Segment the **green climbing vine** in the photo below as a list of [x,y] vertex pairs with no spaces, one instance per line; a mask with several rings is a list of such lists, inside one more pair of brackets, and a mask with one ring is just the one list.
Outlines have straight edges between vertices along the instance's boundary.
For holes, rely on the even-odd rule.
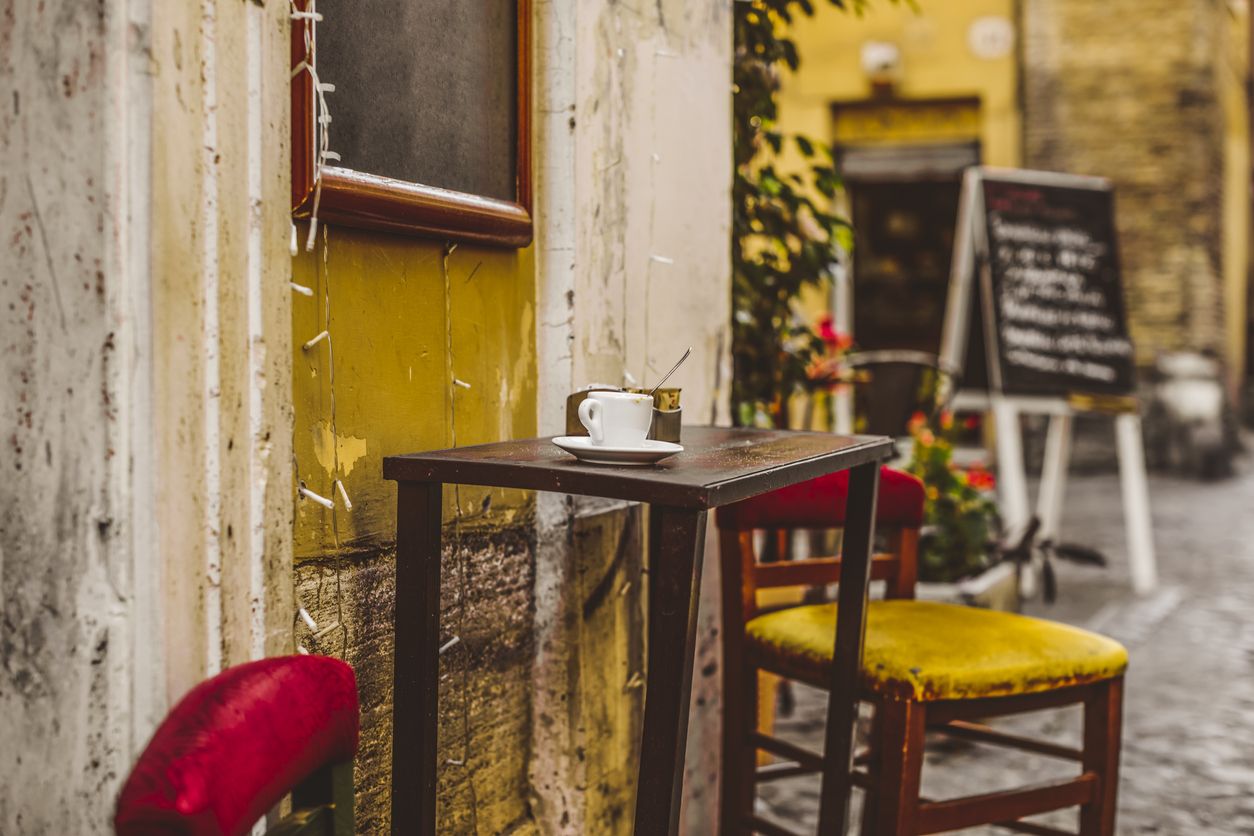
[[[808,326],[794,308],[802,289],[831,279],[839,251],[850,247],[852,240],[848,221],[831,211],[830,204],[841,184],[827,144],[799,135],[783,135],[777,128],[777,94],[783,69],[796,70],[801,63],[796,44],[788,35],[788,27],[798,15],[814,16],[816,5],[808,0],[740,0],[734,3],[734,162],[732,250],[733,276],[733,400],[735,421],[741,425],[785,425],[788,399],[805,381],[808,367],[827,349],[822,337]],[[787,144],[796,148],[805,164],[785,171],[778,164]],[[860,10],[865,0],[824,0],[841,9]]]

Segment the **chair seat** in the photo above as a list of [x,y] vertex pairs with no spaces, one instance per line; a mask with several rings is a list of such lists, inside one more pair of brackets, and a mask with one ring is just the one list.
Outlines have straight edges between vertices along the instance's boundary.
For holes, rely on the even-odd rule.
[[[869,603],[863,667],[863,686],[879,695],[923,701],[967,699],[1028,694],[1093,682],[1121,675],[1127,664],[1127,651],[1114,640],[1070,626],[1015,614],[933,602],[890,600]],[[746,625],[748,649],[760,667],[800,680],[823,686],[833,656],[836,604],[819,604],[791,608],[757,616]]]

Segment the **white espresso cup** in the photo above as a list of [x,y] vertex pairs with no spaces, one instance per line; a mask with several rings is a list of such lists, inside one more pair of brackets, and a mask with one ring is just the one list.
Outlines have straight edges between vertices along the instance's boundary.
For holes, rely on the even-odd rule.
[[593,445],[617,447],[643,447],[649,431],[653,416],[653,398],[646,394],[611,391],[593,391],[579,406],[578,415],[581,423],[588,431]]

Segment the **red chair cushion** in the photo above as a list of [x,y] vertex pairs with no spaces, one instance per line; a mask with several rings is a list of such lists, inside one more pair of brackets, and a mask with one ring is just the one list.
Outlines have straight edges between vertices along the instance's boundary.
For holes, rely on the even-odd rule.
[[120,836],[147,836],[151,834],[192,834],[198,836],[243,834],[288,792],[322,765],[350,761],[356,754],[359,736],[359,706],[353,669],[339,660],[317,656],[291,656],[266,659],[233,667],[193,688],[165,718],[140,758],[119,795],[114,827]]
[[[717,524],[720,529],[742,531],[755,529],[798,528],[840,528],[844,525],[849,479],[848,471],[842,471],[787,487],[720,508],[717,512]],[[881,471],[876,518],[878,523],[897,527],[916,528],[922,526],[925,496],[923,483],[913,475],[885,467]]]

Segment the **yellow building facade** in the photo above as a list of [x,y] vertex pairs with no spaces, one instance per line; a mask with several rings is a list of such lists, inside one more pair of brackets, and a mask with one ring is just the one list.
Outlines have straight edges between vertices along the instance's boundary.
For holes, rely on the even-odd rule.
[[[920,3],[917,12],[908,4],[877,4],[856,16],[819,3],[814,18],[798,18],[791,32],[803,61],[799,72],[786,78],[780,97],[781,129],[845,141],[897,143],[958,139],[980,142],[986,165],[1015,165],[1020,157],[1020,115],[1017,103],[1018,66],[1013,44],[978,56],[970,47],[972,31],[994,19],[1014,26],[1014,3],[1009,0],[971,0],[959,3]],[[895,45],[899,58],[891,74],[894,80],[890,96],[877,90],[874,75],[863,70],[863,51],[868,44]],[[970,121],[964,105],[955,106],[952,120],[945,113],[947,102],[976,102],[979,117]],[[916,120],[908,118],[910,103],[942,103]],[[861,110],[858,116],[842,117],[842,108],[851,106]]]
[[1105,176],[1114,180],[1132,334],[1143,366],[1165,351],[1206,349],[1223,358],[1234,396],[1247,377],[1250,184],[1248,108],[1244,86],[1248,73],[1248,12],[1246,3],[1088,3],[1070,0],[967,0],[871,5],[857,16],[819,3],[814,18],[799,18],[790,30],[801,57],[801,69],[782,80],[780,130],[830,142],[847,182],[847,206],[856,234],[852,263],[855,338],[862,347],[937,350],[959,173],[966,164],[1047,169]]

